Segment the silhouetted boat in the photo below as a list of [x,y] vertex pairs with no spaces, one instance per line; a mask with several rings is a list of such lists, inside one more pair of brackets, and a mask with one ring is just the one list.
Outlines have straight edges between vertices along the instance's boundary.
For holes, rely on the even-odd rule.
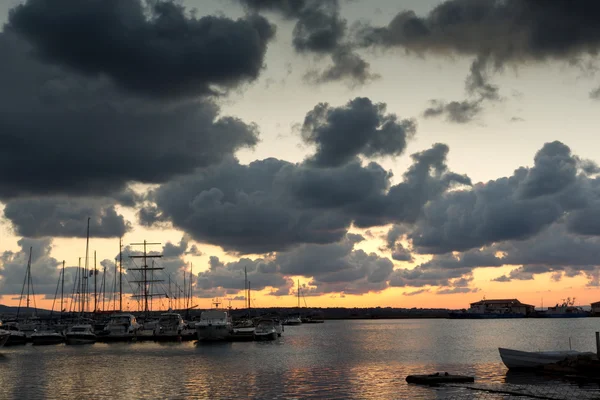
[[593,355],[593,353],[569,350],[565,351],[546,351],[530,352],[504,348],[499,348],[500,357],[507,368],[512,369],[530,369],[543,367],[544,365],[557,363],[570,357],[574,357],[580,355]]
[[79,324],[73,326],[69,328],[65,335],[66,344],[73,345],[94,344],[98,338],[94,332],[92,324]]

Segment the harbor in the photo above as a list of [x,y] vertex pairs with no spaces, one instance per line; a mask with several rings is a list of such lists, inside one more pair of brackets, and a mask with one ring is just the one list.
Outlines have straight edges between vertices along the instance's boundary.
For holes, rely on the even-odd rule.
[[[236,398],[242,393],[251,398],[323,398],[324,389],[332,398],[383,398],[447,399],[490,398],[537,398],[524,396],[485,397],[487,392],[473,392],[473,388],[535,394],[557,399],[591,399],[600,397],[598,384],[574,381],[564,375],[540,371],[510,370],[501,360],[498,347],[517,348],[531,351],[544,350],[569,350],[569,336],[573,350],[595,351],[596,319],[585,318],[576,320],[546,319],[467,320],[457,321],[446,319],[392,320],[334,320],[319,324],[305,324],[285,327],[285,333],[276,341],[224,342],[156,342],[152,341],[101,343],[85,346],[58,345],[5,347],[0,350],[0,383],[6,392],[35,398],[37,393],[46,393],[53,398],[63,396],[78,397],[87,394],[95,398],[131,399],[136,398]],[[406,383],[406,376],[445,371],[458,375],[473,376],[476,382],[444,387],[432,387]],[[550,393],[567,395],[549,397]]]

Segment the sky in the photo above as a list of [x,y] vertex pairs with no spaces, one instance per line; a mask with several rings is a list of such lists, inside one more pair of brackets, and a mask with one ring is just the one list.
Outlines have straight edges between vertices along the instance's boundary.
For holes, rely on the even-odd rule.
[[[215,298],[234,307],[244,307],[244,269],[251,283],[253,307],[296,306],[299,284],[303,307],[400,307],[463,308],[482,298],[514,298],[538,306],[555,304],[570,296],[583,306],[600,299],[600,189],[598,147],[600,4],[594,1],[473,0],[151,0],[62,0],[59,9],[53,0],[8,0],[0,3],[0,186],[0,303],[18,305],[30,251],[36,304],[51,307],[65,260],[65,293],[72,293],[79,263],[85,267],[87,222],[90,218],[89,267],[98,269],[97,285],[107,287],[105,303],[113,300],[115,262],[122,237],[125,307],[138,310],[136,273],[125,269],[140,267],[138,242],[161,243],[147,248],[164,256],[156,260],[153,292],[181,300],[183,282],[192,276],[193,304],[207,308]],[[157,296],[151,306],[165,309],[170,301]]]

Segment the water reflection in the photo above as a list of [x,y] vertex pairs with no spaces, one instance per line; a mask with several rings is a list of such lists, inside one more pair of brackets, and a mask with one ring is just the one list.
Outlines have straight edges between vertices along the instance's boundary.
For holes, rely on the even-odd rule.
[[[578,387],[570,383],[543,376],[509,373],[499,359],[497,346],[547,349],[564,340],[566,326],[563,321],[480,321],[415,320],[411,321],[329,321],[324,324],[306,325],[287,328],[281,340],[271,342],[211,343],[126,343],[96,344],[92,346],[28,346],[1,349],[6,356],[0,359],[0,397],[37,399],[72,398],[116,399],[161,398],[320,398],[369,399],[392,398],[439,399],[465,394],[463,389],[429,388],[406,384],[405,377],[410,374],[446,372],[476,376],[477,382],[493,385],[561,385]],[[594,320],[569,322],[574,348],[589,349],[593,342]]]

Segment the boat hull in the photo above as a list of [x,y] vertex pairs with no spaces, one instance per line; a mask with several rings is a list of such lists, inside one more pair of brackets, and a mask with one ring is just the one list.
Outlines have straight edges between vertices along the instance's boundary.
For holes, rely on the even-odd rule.
[[32,335],[31,340],[33,345],[53,345],[62,344],[64,341],[64,337],[61,335]]
[[544,367],[544,365],[553,364],[568,358],[584,354],[590,354],[576,351],[556,351],[534,352],[529,352],[503,348],[499,348],[500,357],[507,368],[512,369],[532,369]]
[[513,313],[504,313],[500,314],[500,313],[496,314],[492,313],[462,313],[449,313],[448,315],[450,319],[506,319],[521,318],[525,318],[525,314]]
[[567,313],[563,314],[542,314],[538,315],[538,318],[582,318],[589,317],[589,314],[585,313]]
[[216,325],[202,325],[196,327],[196,331],[198,340],[203,341],[222,341],[227,340],[230,334],[231,327],[224,325]]
[[10,332],[6,331],[0,331],[0,347],[2,347],[6,344],[10,337]]
[[15,333],[11,332],[7,341],[4,345],[6,347],[13,346],[24,345],[26,344],[28,340],[25,334],[20,332]]
[[272,331],[274,332],[262,333],[254,333],[254,340],[259,341],[270,341],[275,340],[279,337],[276,331]]
[[71,335],[67,334],[66,337],[65,341],[67,345],[81,345],[92,344],[96,343],[97,340],[95,335]]

